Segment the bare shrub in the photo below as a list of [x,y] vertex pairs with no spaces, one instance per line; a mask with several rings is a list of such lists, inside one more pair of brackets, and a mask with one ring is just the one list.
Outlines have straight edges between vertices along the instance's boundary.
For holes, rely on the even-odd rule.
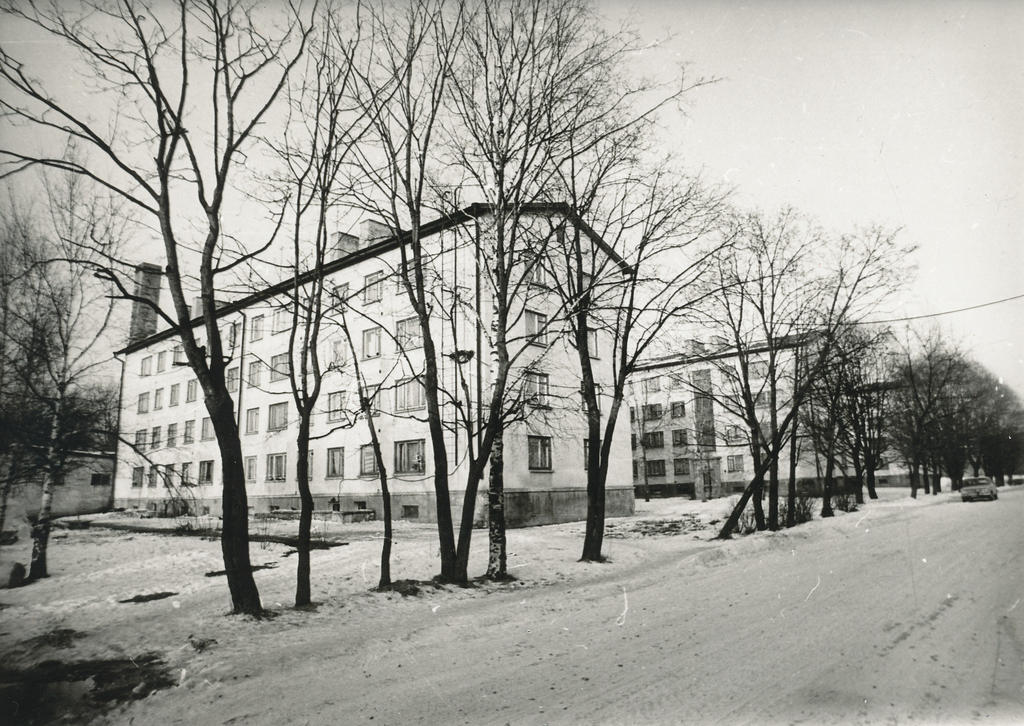
[[858,511],[858,506],[855,497],[848,493],[842,493],[833,496],[832,501],[834,509],[845,512],[854,512]]
[[813,520],[813,509],[815,498],[804,494],[799,494],[794,500],[784,499],[780,504],[780,522],[787,522],[790,505],[794,508],[794,521],[797,525]]

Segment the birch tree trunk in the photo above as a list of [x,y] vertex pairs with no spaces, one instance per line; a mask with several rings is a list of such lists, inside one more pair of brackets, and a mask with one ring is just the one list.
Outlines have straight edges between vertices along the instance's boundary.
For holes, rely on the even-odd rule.
[[489,520],[488,530],[489,540],[487,577],[493,580],[503,580],[508,578],[507,571],[506,527],[505,514],[505,498],[503,477],[504,457],[504,425],[499,421],[492,445],[490,458],[488,504]]
[[63,411],[64,399],[63,391],[59,391],[53,410],[46,458],[46,469],[42,487],[42,494],[39,512],[31,529],[33,545],[27,581],[31,582],[48,576],[47,561],[47,550],[50,531],[54,488],[57,479],[61,474],[61,467],[58,462],[58,444],[60,420]]

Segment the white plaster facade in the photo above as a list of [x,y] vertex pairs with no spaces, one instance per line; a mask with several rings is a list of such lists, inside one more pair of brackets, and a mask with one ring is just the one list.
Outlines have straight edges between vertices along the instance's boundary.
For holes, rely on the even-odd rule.
[[[649,361],[639,366],[628,387],[634,484],[637,496],[644,496],[646,487],[653,496],[684,496],[706,499],[728,496],[742,492],[753,477],[754,467],[749,445],[749,434],[743,419],[720,400],[735,392],[731,370],[737,363],[736,357],[727,353],[706,354],[698,342],[690,353]],[[812,493],[820,491],[824,461],[817,461],[811,442],[800,434],[796,475],[798,491]],[[905,473],[886,456],[886,466],[876,471],[877,486],[903,486],[906,481]],[[786,444],[779,456],[780,491],[784,494],[788,485],[790,448]],[[756,357],[751,360],[752,386],[754,391],[765,378],[757,373],[766,369]],[[759,420],[766,422],[769,416],[767,394],[755,398]],[[779,386],[780,416],[788,410],[787,381],[781,381]],[[778,364],[781,371],[792,364],[792,351],[782,351]],[[698,402],[700,391],[712,391],[710,400]],[[836,479],[843,479],[844,471],[835,472]],[[698,376],[706,376],[706,383],[696,382]]]
[[[317,509],[372,509],[381,517],[379,482],[362,455],[370,440],[365,420],[356,416],[357,400],[350,356],[358,356],[364,377],[380,388],[376,421],[388,474],[395,517],[430,521],[434,519],[433,463],[422,392],[414,378],[422,372],[422,352],[412,308],[394,273],[401,260],[399,243],[393,239],[346,240],[346,249],[323,267],[326,292],[350,300],[345,313],[355,350],[348,348],[340,324],[340,308],[327,316],[318,342],[321,360],[330,364],[311,427],[311,486]],[[523,281],[515,310],[512,392],[534,399],[524,418],[507,429],[504,473],[510,526],[584,518],[587,494],[583,450],[586,429],[579,391],[579,361],[570,341],[552,321],[558,319],[558,295],[544,284],[544,276],[558,273],[547,256],[535,283]],[[158,332],[124,349],[121,428],[114,506],[170,510],[186,505],[193,511],[220,513],[220,458],[199,388],[170,331]],[[228,372],[245,462],[250,510],[257,512],[298,507],[296,479],[296,411],[287,377],[274,374],[287,360],[291,313],[283,312],[290,281],[223,306],[218,316],[225,350],[229,352]],[[442,417],[448,426],[447,447],[454,517],[459,517],[466,478],[466,432],[456,425],[458,405],[477,414],[480,401],[486,401],[491,372],[490,299],[479,270],[486,262],[490,213],[476,204],[457,217],[426,226],[423,243],[430,256],[428,287],[434,290],[433,336],[439,353]],[[608,478],[610,515],[631,513],[634,500],[628,453],[629,423],[621,418]],[[559,204],[537,208],[527,222],[539,238],[561,224],[584,225]],[[610,362],[600,358],[611,342],[599,339],[595,370],[599,380],[610,378]],[[477,515],[481,517],[486,496],[480,496]],[[200,319],[192,321],[202,340]],[[460,369],[470,395],[460,385]]]

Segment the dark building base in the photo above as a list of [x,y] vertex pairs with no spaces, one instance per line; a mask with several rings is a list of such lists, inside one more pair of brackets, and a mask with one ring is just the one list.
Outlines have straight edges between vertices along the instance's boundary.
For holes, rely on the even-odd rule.
[[[506,490],[506,525],[515,528],[585,520],[587,508],[587,491],[580,489],[554,489],[550,490]],[[117,508],[144,508],[156,516],[174,516],[187,513],[219,516],[221,512],[220,498],[210,498],[187,501],[164,499],[139,500],[133,499],[115,501]],[[391,496],[392,519],[436,523],[435,496],[431,493],[398,493]],[[377,520],[383,518],[382,495],[314,495],[314,509],[354,513],[369,510]],[[252,514],[298,510],[300,505],[299,496],[249,496],[249,509]],[[634,512],[634,497],[632,488],[609,488],[606,492],[606,517],[628,516]],[[484,489],[477,496],[474,526],[485,526],[487,494]],[[462,508],[463,492],[453,492],[451,497],[453,518],[457,524]]]

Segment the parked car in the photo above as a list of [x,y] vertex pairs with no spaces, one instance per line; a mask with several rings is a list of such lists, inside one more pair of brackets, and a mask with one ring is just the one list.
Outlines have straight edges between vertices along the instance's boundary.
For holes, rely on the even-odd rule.
[[982,499],[989,499],[994,500],[998,499],[998,492],[995,484],[989,477],[968,477],[963,480],[961,488],[961,496],[963,501]]

